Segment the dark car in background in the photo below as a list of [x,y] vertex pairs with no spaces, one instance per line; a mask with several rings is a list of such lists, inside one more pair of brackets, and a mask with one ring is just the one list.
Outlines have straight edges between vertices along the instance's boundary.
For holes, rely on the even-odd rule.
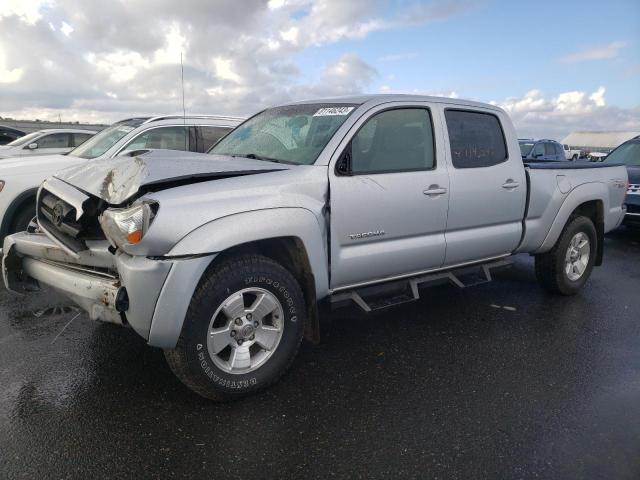
[[19,138],[23,137],[26,133],[22,131],[15,129],[11,127],[0,125],[0,145],[5,145]]
[[556,141],[547,139],[534,140],[532,139],[519,139],[521,153],[523,160],[538,161],[565,161],[567,160],[565,155],[563,145]]
[[640,135],[623,143],[606,156],[602,162],[609,163],[625,164],[628,172],[629,184],[625,201],[627,212],[624,219],[624,224],[632,226],[640,226]]

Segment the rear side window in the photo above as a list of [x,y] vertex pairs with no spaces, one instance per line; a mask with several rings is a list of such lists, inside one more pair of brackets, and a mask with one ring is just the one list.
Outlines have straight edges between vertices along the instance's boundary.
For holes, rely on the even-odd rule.
[[69,140],[70,134],[66,133],[57,133],[55,134],[47,135],[38,139],[35,143],[37,143],[39,149],[44,148],[66,148],[70,147],[70,142]]
[[545,142],[544,147],[545,151],[545,155],[556,155],[555,144],[554,144],[550,142]]
[[432,169],[435,165],[433,134],[430,112],[425,109],[411,108],[413,109],[398,109],[386,111],[376,114],[368,120],[353,138],[351,142],[352,166],[352,174],[394,172]]
[[90,138],[90,137],[94,135],[90,134],[78,133],[74,133],[73,136],[73,147],[76,147],[80,145]]
[[445,114],[450,144],[452,161],[455,168],[475,168],[492,166],[504,162],[507,157],[503,132],[499,120],[493,115],[484,113],[446,109]]
[[225,135],[232,129],[225,127],[201,126],[197,128],[199,128],[201,136],[202,142],[202,151],[206,152],[214,145]]

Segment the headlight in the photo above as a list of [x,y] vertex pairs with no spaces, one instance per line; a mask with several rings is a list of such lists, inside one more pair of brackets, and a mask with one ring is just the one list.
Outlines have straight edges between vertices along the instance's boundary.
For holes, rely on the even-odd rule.
[[99,220],[102,229],[110,243],[115,247],[119,247],[138,244],[142,240],[154,218],[158,208],[158,204],[154,202],[145,202],[126,208],[110,208],[104,211]]

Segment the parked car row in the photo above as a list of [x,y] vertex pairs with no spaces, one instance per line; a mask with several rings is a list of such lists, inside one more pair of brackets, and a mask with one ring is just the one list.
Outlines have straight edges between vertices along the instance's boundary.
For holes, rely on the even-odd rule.
[[640,136],[639,136],[625,142],[612,151],[602,162],[606,164],[624,164],[627,168],[629,183],[627,189],[627,194],[625,199],[626,213],[624,220],[624,224],[634,227],[640,227]]
[[25,132],[16,129],[8,126],[0,125],[0,146],[5,145],[25,135]]
[[520,148],[523,161],[524,160],[547,161],[562,161],[567,160],[563,146],[556,141],[547,139],[534,140],[532,139],[519,139]]
[[[0,239],[11,233],[25,230],[34,216],[38,188],[45,179],[59,171],[69,167],[85,164],[89,160],[103,159],[131,155],[137,152],[153,149],[166,149],[199,152],[205,152],[223,136],[240,123],[241,118],[220,116],[160,116],[132,118],[119,121],[86,140],[84,131],[69,131],[52,133],[45,131],[27,135],[8,145],[5,151],[26,152],[40,151],[48,154],[28,159],[21,157],[0,160]],[[81,139],[76,148],[48,148],[64,136],[71,144]]]
[[59,154],[64,154],[69,152],[83,143],[96,134],[96,131],[77,129],[45,129],[25,135],[5,145],[0,146],[0,159],[25,157],[29,156]]

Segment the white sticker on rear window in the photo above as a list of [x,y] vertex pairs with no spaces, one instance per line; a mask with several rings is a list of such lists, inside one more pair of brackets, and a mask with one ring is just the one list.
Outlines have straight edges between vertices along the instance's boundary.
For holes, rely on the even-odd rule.
[[312,116],[316,117],[325,116],[344,116],[349,114],[356,107],[325,107],[320,109]]

